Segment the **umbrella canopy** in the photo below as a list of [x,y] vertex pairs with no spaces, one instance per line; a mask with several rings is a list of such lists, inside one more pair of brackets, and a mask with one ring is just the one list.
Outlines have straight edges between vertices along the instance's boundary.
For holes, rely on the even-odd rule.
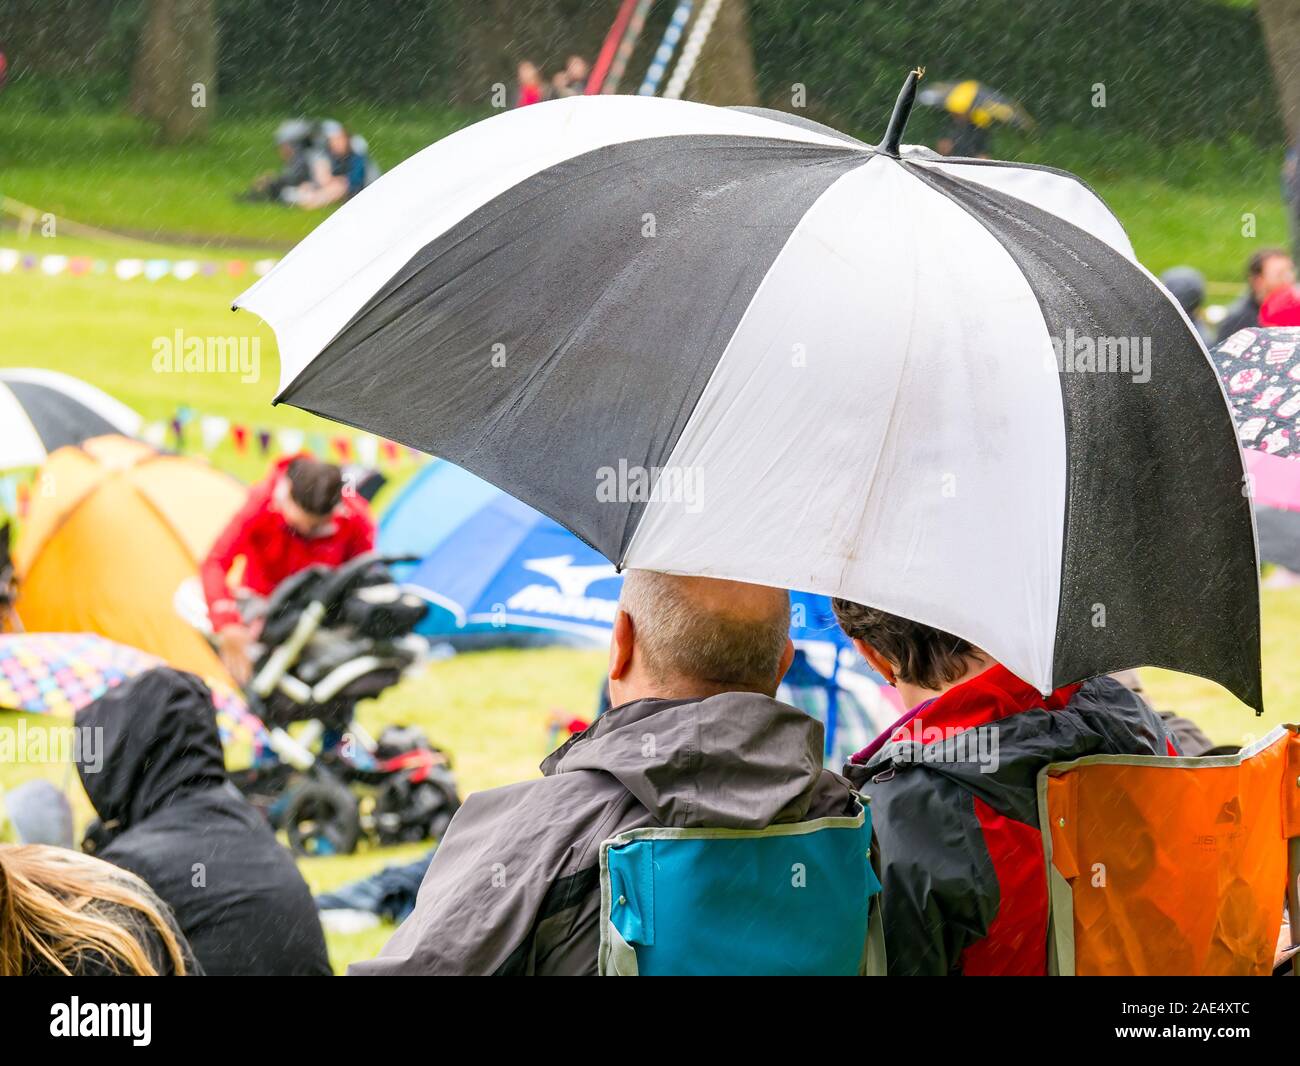
[[136,435],[142,418],[135,412],[103,392],[73,377],[52,371],[35,369],[0,369],[0,469],[39,466],[49,453],[63,446],[74,445],[91,437],[108,434]]
[[243,486],[199,460],[159,453],[145,444],[120,437],[98,437],[54,452],[44,465],[13,552],[18,588],[15,611],[25,631],[93,632],[152,654],[173,666],[206,677],[226,678],[226,673],[206,639],[179,619],[172,602],[181,583],[194,575],[214,540],[246,499]]
[[702,575],[845,596],[964,636],[1043,690],[1105,671],[1150,663],[1208,676],[1259,707],[1258,586],[1251,511],[1241,495],[1242,459],[1217,377],[1185,315],[1135,259],[1120,224],[1088,188],[1069,174],[1040,167],[946,158],[898,143],[916,85],[911,76],[880,146],[868,145],[801,118],[652,98],[574,97],[495,116],[433,144],[344,206],[237,301],[275,327],[283,366],[280,400],[456,461],[568,527],[616,565]]
[[[623,579],[606,559],[564,527],[457,466],[441,460],[430,464],[408,483],[380,519],[379,549],[389,554],[420,554],[423,560],[411,567],[395,567],[405,584],[438,607],[419,627],[426,634],[448,636],[467,633],[511,634],[522,630],[547,630],[599,644],[608,643]],[[850,644],[836,623],[828,598],[795,591],[791,595],[791,636],[797,645],[824,644],[843,649]]]
[[[120,683],[163,664],[159,658],[89,633],[31,633],[15,635],[0,635],[0,710],[69,717]],[[247,708],[241,697],[219,683],[211,685],[218,726],[223,742],[242,741],[261,749],[268,740],[264,725]]]
[[1032,118],[1016,101],[976,80],[966,80],[959,82],[939,82],[928,85],[919,93],[918,100],[923,105],[942,108],[952,114],[965,118],[978,127],[987,128],[995,123],[1013,125],[1023,129],[1031,128],[1034,124]]
[[1300,328],[1274,328],[1252,327],[1238,331],[1214,348],[1211,354],[1235,412],[1250,481],[1251,498],[1255,506],[1261,559],[1300,572],[1300,424]]

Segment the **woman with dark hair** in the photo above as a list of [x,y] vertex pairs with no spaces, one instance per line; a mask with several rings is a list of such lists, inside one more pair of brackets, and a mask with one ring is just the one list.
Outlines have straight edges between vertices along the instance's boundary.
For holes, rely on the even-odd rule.
[[1043,694],[966,639],[915,620],[838,598],[831,601],[839,625],[868,663],[894,687],[907,711],[884,734],[851,758],[842,773],[859,791],[870,794],[881,865],[883,924],[890,975],[998,975],[1039,976],[1047,974],[1048,882],[1034,781],[1045,765],[1098,754],[1169,756],[1180,754],[1159,716],[1137,695],[1112,677],[1099,677]]

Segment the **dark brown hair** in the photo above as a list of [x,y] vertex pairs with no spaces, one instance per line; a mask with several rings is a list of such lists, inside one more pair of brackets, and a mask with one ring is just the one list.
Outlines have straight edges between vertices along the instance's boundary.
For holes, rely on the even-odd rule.
[[968,656],[977,650],[971,643],[950,633],[870,607],[836,598],[831,601],[839,625],[849,637],[863,641],[895,665],[898,679],[931,690],[936,690],[957,680],[969,667]]
[[1247,276],[1249,280],[1262,276],[1265,262],[1274,257],[1286,257],[1288,253],[1283,248],[1262,248],[1251,255],[1247,264]]
[[290,496],[297,505],[313,515],[322,516],[330,514],[342,499],[342,474],[337,466],[304,456],[295,459],[289,464],[286,473],[290,483]]

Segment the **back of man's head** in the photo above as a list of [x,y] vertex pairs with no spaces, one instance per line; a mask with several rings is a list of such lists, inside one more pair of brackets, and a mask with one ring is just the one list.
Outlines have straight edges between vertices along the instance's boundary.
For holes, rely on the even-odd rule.
[[290,487],[290,495],[294,503],[311,515],[328,516],[340,502],[342,494],[342,475],[339,467],[304,455],[293,460],[288,466],[286,473]]
[[[789,596],[785,590],[730,581],[630,570],[626,572],[619,608],[631,620],[631,667],[638,692],[628,693],[629,699],[649,695],[671,696],[706,695],[727,691],[752,691],[774,695],[787,665],[790,617]],[[613,659],[619,655],[620,626],[616,626]]]

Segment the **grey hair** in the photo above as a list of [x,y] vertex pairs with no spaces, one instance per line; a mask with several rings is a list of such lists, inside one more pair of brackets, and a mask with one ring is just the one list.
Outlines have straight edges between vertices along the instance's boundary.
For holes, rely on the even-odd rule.
[[788,595],[781,610],[774,594],[771,611],[729,611],[703,605],[690,595],[687,579],[651,571],[630,570],[625,573],[620,605],[633,621],[636,646],[649,673],[660,681],[682,679],[725,688],[742,688],[774,693],[779,683],[779,670],[789,633],[790,617]]

